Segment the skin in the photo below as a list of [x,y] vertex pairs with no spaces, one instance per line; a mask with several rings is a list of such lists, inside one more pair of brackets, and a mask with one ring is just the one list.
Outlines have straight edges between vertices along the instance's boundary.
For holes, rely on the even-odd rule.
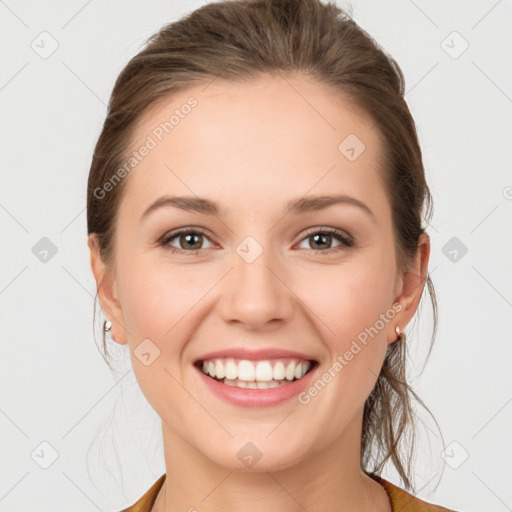
[[[384,488],[361,471],[360,456],[363,406],[376,382],[389,344],[397,341],[396,326],[404,330],[418,307],[426,275],[431,242],[426,234],[420,237],[417,256],[407,273],[399,272],[393,238],[391,208],[380,172],[382,143],[371,119],[332,90],[302,75],[268,77],[246,84],[220,82],[189,88],[160,103],[141,120],[132,149],[136,149],[152,130],[193,94],[199,104],[145,157],[128,177],[116,224],[114,263],[109,266],[101,260],[94,236],[89,237],[91,264],[103,310],[113,324],[112,335],[119,344],[128,344],[134,372],[145,397],[161,418],[167,479],[154,504],[153,512],[196,509],[202,512],[219,511],[391,511],[391,506]],[[306,352],[319,362],[318,376],[328,369],[360,333],[398,302],[402,308],[308,405],[292,399],[280,405],[251,410],[226,403],[208,391],[191,365],[195,359],[212,350],[241,346],[256,348],[278,347]],[[343,204],[304,214],[284,215],[286,203],[301,196],[346,194],[364,202],[373,211],[373,217],[357,206]],[[141,221],[144,210],[163,194],[200,196],[218,202],[222,210],[217,217],[171,207],[160,208]],[[206,235],[190,241],[200,247],[196,255],[174,253],[157,242],[164,235],[181,227],[206,229]],[[355,161],[349,161],[337,148],[346,135],[355,133],[367,148]],[[316,245],[312,235],[327,227],[343,229],[355,238],[355,246],[347,247],[335,237]],[[235,250],[248,235],[254,238],[264,250],[254,262],[248,264]],[[147,367],[133,353],[145,338],[159,348],[161,354]],[[251,441],[263,455],[250,469],[241,463],[236,453]],[[178,237],[169,242],[174,248],[191,251],[186,239]]]

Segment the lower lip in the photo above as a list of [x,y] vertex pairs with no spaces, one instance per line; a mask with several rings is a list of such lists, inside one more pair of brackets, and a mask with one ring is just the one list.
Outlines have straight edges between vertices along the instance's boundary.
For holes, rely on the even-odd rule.
[[309,386],[313,375],[317,368],[316,366],[300,379],[273,388],[261,389],[240,388],[233,386],[229,386],[206,375],[198,367],[194,366],[200,375],[200,377],[209,389],[220,398],[232,404],[245,407],[267,407],[280,404],[296,396]]

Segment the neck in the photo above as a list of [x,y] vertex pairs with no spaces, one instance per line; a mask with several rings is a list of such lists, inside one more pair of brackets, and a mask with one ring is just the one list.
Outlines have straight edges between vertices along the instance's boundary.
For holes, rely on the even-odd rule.
[[309,454],[288,467],[276,470],[240,471],[218,465],[197,451],[174,432],[162,425],[166,471],[166,478],[151,512],[168,512],[179,510],[209,512],[261,512],[271,510],[283,512],[295,512],[300,509],[314,512],[328,510],[343,512],[354,512],[362,510],[369,512],[391,512],[392,508],[387,493],[383,487],[365,474],[360,468],[360,449],[362,412],[348,424],[342,435],[332,443],[324,446],[320,450]]

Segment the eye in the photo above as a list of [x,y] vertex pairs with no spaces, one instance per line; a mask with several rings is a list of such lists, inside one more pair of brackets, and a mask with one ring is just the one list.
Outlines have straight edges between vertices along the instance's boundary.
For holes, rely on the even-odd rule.
[[[351,235],[350,235],[344,231],[334,228],[315,228],[307,233],[306,237],[301,240],[303,241],[309,241],[315,251],[325,254],[326,253],[338,252],[346,248],[354,246],[354,240]],[[337,246],[325,248],[325,245],[331,245],[333,238],[338,240],[340,242]]]
[[[334,228],[314,228],[308,232],[301,242],[306,241],[310,241],[313,248],[311,250],[324,254],[341,251],[346,248],[354,246],[354,239],[347,232]],[[200,250],[206,248],[201,246],[206,239],[211,242],[202,230],[195,228],[186,228],[166,234],[158,243],[173,253],[180,253],[190,255],[198,254]],[[333,239],[339,240],[339,245],[332,247],[325,247],[325,245],[331,245]],[[172,245],[173,240],[177,242],[179,247]]]
[[[205,247],[201,247],[203,240],[210,240],[201,230],[188,228],[173,232],[166,235],[160,240],[159,244],[170,250],[172,254],[176,252],[185,253],[190,256],[196,254]],[[170,244],[174,240],[176,239],[180,247],[176,247]]]

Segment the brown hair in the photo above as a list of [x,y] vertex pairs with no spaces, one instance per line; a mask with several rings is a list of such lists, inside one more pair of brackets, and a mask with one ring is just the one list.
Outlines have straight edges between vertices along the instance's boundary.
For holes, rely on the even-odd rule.
[[[319,0],[226,0],[207,4],[163,28],[147,40],[143,49],[129,61],[117,79],[111,95],[106,118],[93,155],[88,182],[87,211],[88,232],[97,234],[102,259],[107,264],[113,264],[114,231],[118,207],[126,182],[126,178],[100,199],[95,192],[103,186],[122,165],[143,114],[158,101],[169,97],[172,93],[197,84],[206,84],[218,77],[224,80],[249,81],[266,74],[300,73],[334,89],[370,115],[383,141],[384,158],[383,175],[391,206],[398,268],[405,272],[417,252],[419,236],[423,233],[422,216],[429,222],[432,212],[432,199],[425,179],[421,151],[414,122],[404,98],[404,77],[397,63],[345,12],[332,3],[324,4]],[[414,440],[414,420],[411,402],[412,395],[426,408],[406,381],[406,344],[398,340],[390,345],[376,385],[365,403],[360,466],[369,474],[379,474],[387,460],[392,460],[407,490],[411,488],[411,455],[403,461],[399,448],[410,428]],[[433,306],[434,326],[428,357],[432,349],[437,327],[437,305],[431,277],[427,276],[426,282]],[[368,468],[374,447],[378,455],[372,468]],[[105,336],[103,331],[103,354],[108,364]]]

